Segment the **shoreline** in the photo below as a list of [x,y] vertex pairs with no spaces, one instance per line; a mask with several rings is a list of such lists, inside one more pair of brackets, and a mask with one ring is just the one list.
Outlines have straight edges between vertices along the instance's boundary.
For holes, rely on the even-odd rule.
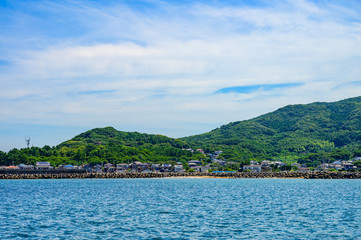
[[54,172],[28,173],[15,172],[0,174],[0,179],[65,179],[83,179],[92,178],[96,179],[119,178],[225,178],[223,179],[232,178],[258,178],[281,179],[279,178],[288,179],[361,179],[361,172],[262,172],[258,173],[254,172],[220,173],[200,173],[196,172],[190,173],[177,173],[173,172],[163,173],[158,172],[144,173],[78,173],[60,172],[54,173]]

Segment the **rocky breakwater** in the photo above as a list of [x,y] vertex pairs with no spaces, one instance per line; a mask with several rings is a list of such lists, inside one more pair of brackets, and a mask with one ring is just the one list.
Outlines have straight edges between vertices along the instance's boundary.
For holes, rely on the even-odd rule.
[[75,179],[98,178],[98,179],[105,178],[157,178],[192,177],[215,178],[291,178],[314,179],[361,179],[361,172],[323,172],[262,172],[261,173],[243,172],[231,173],[233,172],[215,173],[200,173],[196,172],[190,173],[176,173],[172,172],[166,173],[153,172],[147,173],[80,173],[22,173],[4,174],[0,174],[0,179]]
[[318,171],[316,172],[309,172],[305,174],[304,178],[307,179],[361,179],[361,172],[330,172],[322,171]]

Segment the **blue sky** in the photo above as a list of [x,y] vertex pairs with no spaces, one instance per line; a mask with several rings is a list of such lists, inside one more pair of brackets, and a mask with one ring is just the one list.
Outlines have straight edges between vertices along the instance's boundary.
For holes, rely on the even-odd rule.
[[33,146],[56,145],[86,130],[98,127],[112,126],[119,130],[162,134],[172,137],[182,137],[206,132],[229,122],[249,119],[274,110],[285,105],[318,101],[333,101],[361,95],[361,3],[357,1],[300,0],[280,1],[159,1],[88,1],[76,0],[54,1],[0,1],[0,151],[25,147],[25,137],[31,137]]

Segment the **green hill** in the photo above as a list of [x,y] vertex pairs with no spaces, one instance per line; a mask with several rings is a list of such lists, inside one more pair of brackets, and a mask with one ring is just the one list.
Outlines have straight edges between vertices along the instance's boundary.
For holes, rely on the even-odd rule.
[[264,115],[249,120],[230,123],[206,133],[179,139],[175,139],[160,135],[118,131],[112,127],[98,128],[82,133],[69,140],[62,143],[55,147],[44,146],[43,148],[35,147],[27,149],[14,149],[6,153],[0,151],[0,165],[18,164],[22,163],[33,164],[37,161],[49,161],[55,166],[61,164],[102,163],[106,162],[117,163],[138,161],[162,163],[180,161],[185,163],[188,159],[202,159],[204,155],[183,150],[190,147],[194,149],[201,148],[209,153],[219,150],[224,152],[218,157],[231,161],[246,163],[250,160],[279,159],[286,161],[296,161],[310,165],[314,165],[328,159],[348,159],[354,156],[361,156],[361,96],[331,103],[323,103],[319,102],[305,105],[290,105]]
[[177,162],[175,161],[186,162],[190,159],[195,158],[199,158],[202,156],[196,152],[195,154],[182,149],[188,147],[187,143],[183,142],[182,140],[170,138],[163,135],[145,134],[134,132],[127,132],[119,131],[111,127],[97,128],[80,134],[69,140],[62,143],[55,147],[44,146],[43,148],[35,147],[27,149],[13,149],[6,154],[0,152],[0,165],[8,165],[13,162],[16,164],[22,163],[33,164],[38,161],[50,161],[53,166],[57,166],[61,164],[73,164],[78,165],[84,163],[96,164],[109,162],[114,164],[119,163],[128,163],[136,161],[147,162],[160,163]]
[[133,147],[146,146],[147,144],[152,145],[169,145],[170,147],[181,148],[187,144],[181,140],[179,140],[160,135],[149,134],[134,132],[125,132],[116,130],[112,127],[106,127],[104,128],[96,128],[80,134],[69,140],[58,145],[58,147],[73,147],[92,144],[99,145],[109,145],[107,146],[116,145],[121,145]]
[[230,123],[221,127],[204,134],[183,138],[181,139],[194,147],[198,147],[206,149],[210,151],[218,149],[224,149],[223,157],[235,160],[253,158],[257,159],[268,158],[291,158],[298,159],[308,157],[313,154],[339,152],[345,150],[351,151],[351,154],[356,154],[361,143],[361,96],[332,103],[323,103],[319,102],[305,105],[290,105],[282,108],[270,113],[249,120]]

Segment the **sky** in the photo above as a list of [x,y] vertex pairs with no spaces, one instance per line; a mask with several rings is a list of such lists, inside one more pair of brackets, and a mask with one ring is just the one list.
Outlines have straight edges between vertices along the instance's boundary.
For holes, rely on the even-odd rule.
[[0,151],[26,147],[25,138],[31,138],[30,146],[56,145],[92,128],[111,126],[119,130],[165,135],[176,138],[204,133],[230,122],[245,120],[270,112],[290,104],[305,104],[313,102],[331,102],[361,95],[361,2],[357,0],[281,0],[223,0],[201,1],[186,0],[178,1],[147,0],[143,1],[50,0],[1,0],[0,5]]

